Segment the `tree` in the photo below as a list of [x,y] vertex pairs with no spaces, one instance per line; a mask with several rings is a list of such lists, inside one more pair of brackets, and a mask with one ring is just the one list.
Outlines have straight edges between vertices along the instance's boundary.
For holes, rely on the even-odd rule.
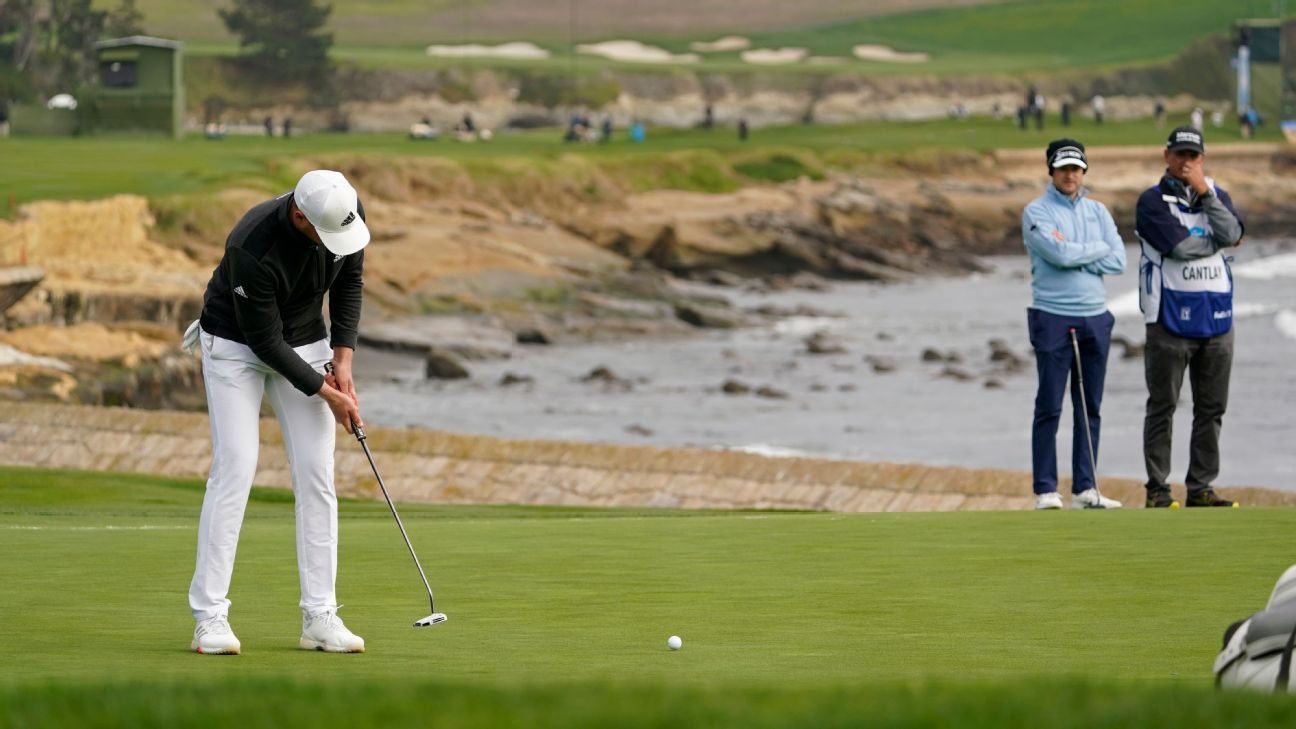
[[0,96],[18,99],[47,96],[53,93],[73,91],[96,80],[96,56],[93,45],[104,35],[112,18],[126,19],[115,28],[131,30],[129,34],[139,34],[142,17],[135,8],[135,0],[122,0],[122,6],[115,11],[94,10],[91,0],[0,0]]
[[220,9],[219,14],[229,31],[240,38],[240,48],[251,52],[244,59],[250,70],[262,77],[289,83],[305,83],[319,90],[328,89],[332,68],[328,55],[334,36],[322,30],[332,10],[331,5],[317,5],[315,0],[233,0],[233,9]]
[[109,11],[106,17],[105,26],[106,33],[110,36],[116,38],[143,35],[143,14],[137,9],[136,0],[122,0],[121,5],[115,9]]

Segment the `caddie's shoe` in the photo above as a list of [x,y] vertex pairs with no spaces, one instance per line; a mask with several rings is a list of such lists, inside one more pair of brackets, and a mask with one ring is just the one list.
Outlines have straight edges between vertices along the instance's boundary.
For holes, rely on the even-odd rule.
[[1145,508],[1161,508],[1178,509],[1181,503],[1174,499],[1169,489],[1148,489]]
[[1036,494],[1035,510],[1054,510],[1063,508],[1063,503],[1060,495],[1056,492],[1048,492],[1044,493]]
[[1097,489],[1089,489],[1073,495],[1071,503],[1071,508],[1076,509],[1118,509],[1122,507],[1122,503],[1116,500],[1101,495]]
[[365,651],[364,640],[350,631],[337,614],[338,607],[304,613],[302,633],[299,643],[300,648],[307,650],[315,650],[338,653],[361,653]]
[[232,631],[226,616],[221,615],[211,618],[197,621],[191,646],[191,650],[201,654],[218,654],[239,655],[241,650],[241,644]]
[[1212,488],[1207,488],[1199,491],[1189,492],[1186,499],[1186,507],[1213,507],[1236,508],[1239,506],[1234,502],[1223,498],[1222,499]]

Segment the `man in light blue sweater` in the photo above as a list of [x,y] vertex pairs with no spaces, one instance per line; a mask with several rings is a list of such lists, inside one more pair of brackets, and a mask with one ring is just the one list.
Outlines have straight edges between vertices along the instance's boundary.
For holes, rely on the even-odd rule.
[[[1123,273],[1126,263],[1124,244],[1106,206],[1087,197],[1083,184],[1088,165],[1084,145],[1070,138],[1052,141],[1045,152],[1051,181],[1044,194],[1030,203],[1023,212],[1022,235],[1031,261],[1032,304],[1028,311],[1029,336],[1037,360],[1038,380],[1032,435],[1033,488],[1037,509],[1062,509],[1062,500],[1057,491],[1056,438],[1065,388],[1070,380],[1073,415],[1072,479],[1072,508],[1120,508],[1121,502],[1102,496],[1096,487],[1096,475],[1091,464],[1096,463],[1101,420],[1100,409],[1114,317],[1107,309],[1103,275]],[[1077,374],[1081,374],[1094,453],[1089,453]],[[1070,331],[1075,330],[1082,371],[1073,373],[1075,360]]]

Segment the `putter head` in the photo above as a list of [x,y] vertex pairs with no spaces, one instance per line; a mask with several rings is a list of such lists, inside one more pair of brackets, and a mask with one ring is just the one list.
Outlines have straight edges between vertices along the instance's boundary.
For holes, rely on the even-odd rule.
[[446,622],[448,619],[444,613],[434,613],[426,617],[415,622],[413,627],[426,627],[435,625]]

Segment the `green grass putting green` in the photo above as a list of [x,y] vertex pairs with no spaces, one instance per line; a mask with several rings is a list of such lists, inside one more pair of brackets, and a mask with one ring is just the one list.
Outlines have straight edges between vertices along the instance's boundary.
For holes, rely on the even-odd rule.
[[[1296,511],[1273,509],[1032,513],[836,514],[554,509],[404,505],[402,515],[450,622],[427,630],[410,627],[428,608],[421,585],[384,503],[351,500],[342,503],[339,591],[348,625],[367,640],[369,653],[347,657],[298,651],[299,617],[291,499],[282,491],[256,489],[245,521],[233,587],[231,620],[245,648],[240,657],[197,656],[187,651],[192,625],[185,602],[202,484],[142,476],[0,468],[0,670],[0,726],[141,726],[212,716],[239,716],[275,704],[247,725],[268,726],[293,710],[341,727],[363,720],[405,722],[438,706],[451,718],[446,725],[842,725],[889,716],[902,726],[1186,726],[1281,725],[1296,707],[1291,700],[1214,693],[1209,669],[1225,626],[1262,606],[1275,579],[1288,565]],[[682,651],[667,651],[666,637],[683,636]]]

